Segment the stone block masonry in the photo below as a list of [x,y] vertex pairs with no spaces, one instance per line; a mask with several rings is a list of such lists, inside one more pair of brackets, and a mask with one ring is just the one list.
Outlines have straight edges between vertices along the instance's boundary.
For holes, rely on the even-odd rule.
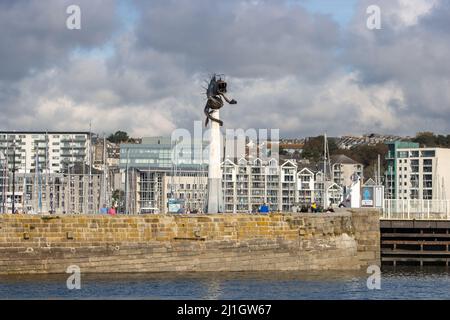
[[380,245],[379,212],[372,210],[342,211],[329,214],[281,214],[259,215],[231,214],[196,215],[147,215],[125,216],[76,215],[52,216],[18,215],[5,214],[0,216],[0,274],[55,273],[64,273],[69,265],[78,265],[82,272],[153,272],[176,271],[251,271],[298,270],[336,270],[359,269],[371,264],[380,264]]

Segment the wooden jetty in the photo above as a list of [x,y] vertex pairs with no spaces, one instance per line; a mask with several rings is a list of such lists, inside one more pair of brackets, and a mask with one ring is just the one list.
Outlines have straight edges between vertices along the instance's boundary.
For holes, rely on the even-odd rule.
[[398,220],[380,219],[381,237],[381,261],[383,265],[391,265],[395,266],[406,265],[414,265],[419,266],[434,265],[449,266],[450,256],[450,221],[436,220]]

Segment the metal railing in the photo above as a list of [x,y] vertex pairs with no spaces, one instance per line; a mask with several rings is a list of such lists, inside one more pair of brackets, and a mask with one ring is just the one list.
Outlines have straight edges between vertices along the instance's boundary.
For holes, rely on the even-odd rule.
[[402,220],[450,220],[450,200],[435,200],[413,199],[385,199],[381,219]]

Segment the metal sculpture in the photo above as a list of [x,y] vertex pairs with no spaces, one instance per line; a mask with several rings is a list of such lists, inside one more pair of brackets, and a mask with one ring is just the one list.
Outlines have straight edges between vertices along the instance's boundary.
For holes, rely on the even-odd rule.
[[211,120],[210,129],[210,142],[209,151],[208,174],[208,200],[206,208],[206,213],[215,213],[224,212],[222,190],[222,173],[220,165],[221,159],[221,141],[220,126],[224,125],[220,118],[220,108],[222,108],[224,104],[224,100],[230,104],[236,104],[237,102],[233,99],[228,99],[225,94],[227,93],[227,83],[220,77],[215,74],[211,77],[208,87],[206,88],[207,101],[204,110],[206,116],[205,125],[206,127]]
[[227,83],[215,74],[211,77],[207,90],[206,88],[207,101],[204,110],[206,117],[205,124],[205,128],[208,124],[209,120],[219,123],[220,126],[223,126],[223,121],[217,118],[213,117],[213,113],[223,107],[224,103],[222,97],[228,104],[237,104],[237,100],[227,98],[225,94],[227,93]]

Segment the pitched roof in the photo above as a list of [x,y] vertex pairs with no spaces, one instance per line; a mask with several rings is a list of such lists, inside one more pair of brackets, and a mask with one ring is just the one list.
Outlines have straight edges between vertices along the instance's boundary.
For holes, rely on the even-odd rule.
[[331,158],[331,163],[336,164],[334,163],[349,164],[360,164],[360,163],[352,159],[345,155],[341,154],[337,155],[332,155]]

